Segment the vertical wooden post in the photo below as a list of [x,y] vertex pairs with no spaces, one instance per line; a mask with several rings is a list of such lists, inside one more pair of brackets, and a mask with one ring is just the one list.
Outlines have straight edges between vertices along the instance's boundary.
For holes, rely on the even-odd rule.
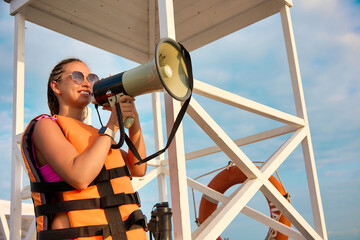
[[[173,222],[174,236],[175,240],[191,239],[191,233],[187,183],[185,160],[184,145],[182,124],[178,129],[178,130],[168,151],[171,192],[173,215]],[[169,37],[175,40],[175,26],[174,17],[173,0],[158,0],[160,33],[160,38]],[[180,102],[174,100],[169,94],[165,94],[165,107],[167,131],[169,134],[174,123],[176,116],[179,111],[181,106]]]
[[20,13],[15,14],[14,48],[14,68],[13,91],[13,114],[12,121],[13,119],[12,127],[12,151],[11,174],[11,197],[10,220],[10,239],[15,240],[21,240],[21,214],[22,198],[21,194],[22,188],[22,184],[23,168],[20,162],[23,159],[18,159],[15,152],[17,147],[16,135],[24,131],[24,52],[25,30],[25,17]]
[[293,30],[289,7],[284,4],[280,11],[288,59],[292,84],[295,101],[297,116],[303,118],[305,122],[305,128],[307,128],[307,135],[302,142],[303,151],[306,170],[308,185],[309,189],[316,232],[326,240],[327,240],[327,235],[323,210],[320,193],[320,191],[314,157],[306,109],[300,71]]

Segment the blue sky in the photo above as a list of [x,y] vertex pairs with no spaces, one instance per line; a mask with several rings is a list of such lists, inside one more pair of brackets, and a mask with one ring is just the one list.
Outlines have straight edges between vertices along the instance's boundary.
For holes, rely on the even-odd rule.
[[[360,109],[359,105],[360,99],[360,1],[320,0],[311,1],[295,1],[291,12],[309,120],[326,223],[329,239],[355,240],[360,238],[360,208],[357,203],[360,196]],[[251,26],[201,48],[191,53],[195,78],[250,99],[295,115],[295,110],[279,13]],[[30,23],[26,21],[25,72],[26,85],[25,96],[25,123],[35,115],[48,112],[46,101],[46,82],[50,71],[57,62],[68,57],[79,57],[89,65],[92,71],[103,77],[133,68],[137,64]],[[0,199],[10,199],[10,172],[11,146],[13,59],[13,18],[9,14],[9,5],[0,1],[0,73],[2,86],[0,90],[0,150],[1,154],[0,185]],[[281,125],[275,122],[195,95],[196,99],[223,128],[233,138],[238,138],[276,127]],[[295,208],[313,225],[311,209],[301,148],[297,148],[278,170]],[[245,239],[263,239],[268,228],[240,214],[236,219],[225,231],[222,236],[237,239],[240,234]],[[189,152],[213,145],[211,141],[189,117],[184,118],[185,151]],[[150,95],[138,96],[136,103],[139,111],[149,154],[154,151]],[[226,164],[228,160],[225,155],[219,153],[187,163],[187,175],[192,178]],[[264,161],[290,136],[285,136],[240,148],[254,161]],[[141,190],[144,212],[149,218],[152,205],[159,200],[152,190],[158,184],[154,181]],[[248,205],[268,215],[268,208],[260,192]],[[94,125],[99,126],[94,110],[92,116]],[[199,180],[207,184],[212,176]],[[202,195],[196,194],[197,205]],[[195,215],[191,212],[192,222]],[[104,120],[108,114],[103,113]],[[193,231],[196,226],[192,223]]]

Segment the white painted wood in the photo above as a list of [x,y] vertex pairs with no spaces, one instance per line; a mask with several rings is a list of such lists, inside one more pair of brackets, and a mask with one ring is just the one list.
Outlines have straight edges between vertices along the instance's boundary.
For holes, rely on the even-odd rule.
[[[279,8],[284,4],[284,1],[274,0],[266,0],[261,3],[253,7],[249,6],[249,8],[243,11],[239,10],[238,14],[219,22],[213,22],[208,19],[202,19],[198,22],[192,21],[191,22],[178,24],[177,27],[178,40],[182,42],[190,52],[201,47],[211,42],[215,41],[232,33],[248,26],[279,12]],[[202,30],[191,34],[188,33],[188,29],[191,29],[193,25],[204,25],[204,22],[208,22],[209,24],[204,26]],[[199,9],[200,14],[203,9]],[[238,2],[244,2],[243,0]]]
[[27,5],[34,1],[35,0],[11,0],[10,5],[10,13],[11,15],[15,15],[17,13],[23,8]]
[[2,236],[4,240],[10,240],[10,235],[8,223],[6,218],[5,215],[4,211],[1,208],[0,210],[0,224],[1,236]]
[[13,92],[13,117],[12,140],[12,151],[11,174],[11,198],[10,221],[10,238],[13,240],[21,240],[21,196],[22,182],[23,168],[19,161],[22,161],[22,158],[18,158],[16,154],[17,143],[16,142],[16,135],[22,132],[24,128],[24,56],[25,26],[25,16],[18,12],[15,16],[14,45],[14,69]]
[[[178,128],[174,138],[168,149],[169,163],[170,175],[171,197],[172,201],[174,238],[175,240],[190,239],[191,234],[190,219],[188,197],[188,193],[186,184],[186,173],[185,158],[182,123]],[[173,100],[169,94],[165,94],[165,103],[166,123],[168,135],[169,135],[175,120],[176,115],[180,108],[180,103]]]
[[288,114],[267,106],[245,98],[221,89],[197,80],[195,80],[194,85],[194,93],[207,97],[212,99],[247,111],[269,118],[283,123],[292,125],[296,127],[301,127],[305,125],[304,120],[298,117]]
[[192,240],[212,240],[221,234],[223,231],[231,222],[244,207],[247,203],[255,194],[258,191],[262,184],[258,179],[247,179],[230,197],[231,200],[226,204],[223,204],[216,209],[214,213],[203,222],[192,234]]
[[[191,233],[189,208],[187,187],[186,184],[186,172],[184,146],[182,123],[178,128],[178,129],[172,142],[168,149],[170,176],[171,193],[173,217],[173,232],[175,240],[190,239]],[[169,37],[175,40],[175,26],[174,17],[173,0],[158,0],[160,34],[160,38]],[[170,133],[177,114],[181,107],[180,103],[174,100],[167,92],[165,95],[165,102],[166,124],[168,136]]]
[[246,176],[252,179],[256,177],[254,173],[258,170],[254,164],[250,160],[238,147],[232,140],[219,126],[200,105],[192,96],[187,112],[189,115],[203,130],[222,150],[242,171]]
[[[269,217],[247,206],[246,206],[240,211],[245,215],[254,219],[272,228],[285,234],[294,239],[305,239],[299,232],[294,229],[288,227]],[[230,198],[208,187],[203,184],[196,181],[188,177],[187,180],[187,185],[192,188],[206,195],[215,201],[220,202],[226,205],[230,200]],[[166,169],[167,176],[169,173],[168,169]]]
[[285,143],[281,145],[279,149],[277,149],[273,155],[260,167],[260,171],[264,174],[265,178],[269,178],[276,170],[295,149],[302,141],[306,135],[306,131],[303,127],[302,129],[298,129]]
[[295,43],[294,35],[292,25],[291,19],[290,12],[288,7],[284,6],[280,11],[286,48],[289,67],[291,78],[295,103],[297,114],[297,116],[305,120],[307,124],[307,119],[303,89],[302,87],[300,71],[298,59]]
[[[160,150],[164,147],[163,136],[162,126],[161,111],[161,107],[160,94],[161,93],[157,92],[156,93],[152,93],[153,115],[154,128],[155,146],[155,151],[159,151]],[[157,180],[158,184],[158,188],[159,202],[166,202],[168,198],[167,195],[167,186],[166,179],[164,174],[159,174]],[[164,160],[164,153],[157,157],[160,161]]]
[[25,238],[23,239],[26,240],[36,240],[36,221],[35,217],[34,217],[32,222],[28,230]]
[[31,197],[31,190],[30,185],[26,185],[28,186],[24,186],[22,190],[21,195],[22,200],[30,199]]
[[[308,120],[306,110],[305,101],[302,84],[298,59],[296,47],[290,12],[289,7],[285,6],[280,9],[280,11],[285,42],[288,59],[291,78],[297,114],[300,117],[304,118],[306,124],[308,125]],[[323,239],[327,240],[327,234],[321,198],[314,157],[309,128],[307,126],[307,136],[302,145],[309,189],[313,213],[315,228],[317,232]]]
[[22,135],[24,133],[20,132],[22,133],[17,134],[15,138],[16,143],[20,144],[21,143]]
[[[51,15],[47,13],[34,8],[30,6],[26,6],[26,12],[27,20],[34,23],[55,31],[78,40],[82,40],[87,43],[109,52],[119,55],[136,62],[142,63],[148,60],[148,51],[144,49],[134,48],[133,47],[129,48],[128,39],[124,37],[119,37],[115,39],[112,37],[108,37],[97,33],[59,18],[55,18]],[[84,36],[87,36],[87,39],[83,39]]]
[[172,0],[158,0],[158,6],[159,20],[160,38],[167,37],[169,37],[173,39],[176,39],[175,30],[174,9]]
[[[71,0],[51,1],[47,0],[45,5],[42,1],[35,1],[31,6],[39,10],[39,11],[48,12],[52,14],[54,18],[59,18],[65,20],[70,23],[76,23],[79,27],[84,28],[96,33],[105,35],[113,40],[118,41],[121,39],[132,39],[132,42],[126,42],[129,46],[140,49],[145,52],[147,52],[148,46],[147,37],[148,39],[148,12],[144,13],[143,16],[134,16],[133,12],[129,11],[131,7],[131,4],[126,4],[126,10],[122,5],[123,9],[116,8],[112,5],[100,3],[99,1],[78,0],[76,1]],[[137,7],[135,12],[140,12]],[[94,21],[94,16],[96,16],[96,21]],[[143,3],[147,6],[147,2]]]
[[[235,140],[234,141],[237,146],[244,146],[249,144],[258,142],[279,136],[293,132],[297,129],[296,128],[292,126],[288,125],[287,126],[283,126],[275,129],[273,129],[260,133],[249,136]],[[217,145],[205,148],[191,152],[185,154],[185,157],[186,161],[205,156],[220,152],[221,150]],[[168,164],[168,159],[164,159],[162,164],[164,165]]]
[[328,240],[327,234],[325,220],[322,203],[321,199],[320,190],[317,174],[314,155],[313,150],[310,133],[309,130],[306,137],[302,143],[303,153],[305,161],[305,165],[310,196],[311,201],[314,220],[315,228],[319,235],[323,237],[324,240]]
[[297,229],[305,238],[309,240],[312,239],[322,239],[311,226],[296,210],[280,193],[269,181],[265,181],[263,186],[261,190],[264,194],[282,213],[289,219],[293,226],[297,228]]
[[137,191],[154,179],[160,175],[161,174],[163,174],[162,169],[162,167],[157,167],[149,172],[143,177],[133,177],[132,182],[133,187],[135,191]]
[[155,51],[156,41],[156,1],[154,0],[149,0],[148,14],[149,24],[148,22],[149,28],[149,58],[153,56]]
[[27,168],[25,167],[25,163],[24,163],[20,147],[19,147],[17,143],[15,147],[13,150],[14,153],[16,158],[19,160],[18,162],[22,169],[23,169]]
[[[293,207],[289,204],[285,204],[288,209],[284,209],[284,201],[279,201],[284,199],[283,196],[276,190],[268,180],[269,176],[265,176],[257,172],[257,169],[243,153],[238,148],[232,147],[233,143],[210,117],[200,106],[194,99],[191,100],[188,112],[189,114],[199,126],[202,126],[203,130],[212,138],[214,142],[218,144],[225,154],[227,154],[232,161],[246,174],[245,170],[248,171],[249,177],[258,179],[269,188],[269,183],[272,187],[271,195],[276,196],[281,196],[283,199],[277,199],[274,202],[273,199],[269,198],[282,212],[286,211],[286,215],[304,236],[309,237],[316,239],[318,238],[318,235]],[[295,139],[297,139],[297,142],[301,141],[304,137],[299,134],[302,130],[298,130]],[[272,165],[266,165],[263,169],[264,172],[272,172],[266,170]],[[296,144],[290,144],[294,149]],[[198,239],[204,239],[202,238],[209,235],[204,234],[206,235]],[[280,162],[283,160],[277,160],[274,162]],[[265,191],[266,195],[270,192]],[[287,151],[287,155],[291,153]],[[251,189],[252,192],[255,189]],[[276,191],[277,193],[273,192]],[[268,195],[265,196],[269,197]]]
[[283,224],[249,207],[245,206],[242,210],[241,213],[242,213],[247,216],[252,218],[257,221],[262,223],[288,236],[289,238],[297,240],[304,240],[306,239],[301,233],[296,230],[292,228],[290,228]]

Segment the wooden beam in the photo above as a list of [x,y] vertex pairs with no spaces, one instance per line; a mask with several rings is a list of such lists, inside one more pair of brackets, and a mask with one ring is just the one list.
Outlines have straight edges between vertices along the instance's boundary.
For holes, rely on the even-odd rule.
[[10,14],[13,15],[17,14],[18,12],[26,6],[30,4],[30,3],[34,1],[35,0],[11,0],[10,3]]
[[13,91],[13,107],[12,140],[11,182],[11,196],[10,219],[10,238],[13,240],[21,240],[21,199],[22,183],[23,169],[21,164],[22,158],[19,158],[16,152],[17,147],[16,136],[24,130],[24,102],[25,70],[24,56],[25,34],[25,16],[19,12],[15,15],[14,46],[14,68]]
[[267,106],[245,98],[230,92],[221,89],[197,80],[195,80],[194,89],[194,93],[201,95],[220,102],[251,112],[286,124],[292,125],[296,127],[302,127],[306,124],[303,119]]

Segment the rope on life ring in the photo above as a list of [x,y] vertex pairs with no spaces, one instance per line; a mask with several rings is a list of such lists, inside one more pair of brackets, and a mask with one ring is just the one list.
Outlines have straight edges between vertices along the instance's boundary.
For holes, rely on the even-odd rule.
[[[236,166],[230,166],[220,172],[212,179],[208,185],[208,187],[219,192],[223,194],[227,190],[231,187],[237,184],[243,183],[247,178],[245,174]],[[202,223],[216,210],[218,203],[217,201],[203,194],[200,204],[199,209],[199,215],[198,220],[200,224]],[[281,213],[279,209],[266,198],[269,205],[271,217],[276,220],[289,227],[291,227],[291,222]],[[264,239],[269,240],[288,240],[288,236],[281,233],[270,228],[267,237]],[[290,202],[289,195],[285,190],[282,184],[272,175],[269,180],[282,195]],[[220,236],[216,240],[223,240]]]

